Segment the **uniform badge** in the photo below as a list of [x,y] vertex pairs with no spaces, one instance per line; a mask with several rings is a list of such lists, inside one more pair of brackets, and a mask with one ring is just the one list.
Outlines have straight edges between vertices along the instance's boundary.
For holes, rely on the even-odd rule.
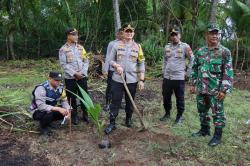
[[117,61],[121,61],[123,57],[123,55],[121,54],[117,54]]
[[179,48],[177,51],[177,56],[178,58],[182,58],[183,56],[183,52],[182,48]]
[[170,48],[166,48],[165,52],[166,50],[166,56],[169,57],[171,56],[171,49]]

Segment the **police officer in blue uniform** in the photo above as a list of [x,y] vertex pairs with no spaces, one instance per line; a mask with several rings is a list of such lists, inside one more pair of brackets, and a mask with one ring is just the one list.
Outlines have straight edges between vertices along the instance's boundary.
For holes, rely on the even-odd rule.
[[70,117],[70,107],[68,103],[66,95],[63,84],[61,83],[62,79],[62,75],[60,72],[56,71],[51,71],[49,74],[49,79],[45,82],[41,84],[36,86],[32,92],[33,98],[30,108],[30,112],[32,113],[33,117],[34,120],[38,120],[40,123],[40,130],[42,135],[48,135],[48,137],[52,133],[49,128],[50,127],[52,126],[52,122],[58,120],[62,119],[65,117]]

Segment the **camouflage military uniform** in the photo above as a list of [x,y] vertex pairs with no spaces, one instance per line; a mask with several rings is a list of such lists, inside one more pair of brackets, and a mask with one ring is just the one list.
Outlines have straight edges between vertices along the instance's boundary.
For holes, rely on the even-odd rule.
[[196,85],[198,93],[197,96],[197,106],[200,118],[201,124],[208,127],[210,123],[209,108],[213,109],[212,110],[212,114],[214,125],[218,128],[224,128],[226,119],[224,111],[223,100],[218,100],[217,96],[219,92],[229,93],[232,89],[233,72],[232,65],[232,60],[230,50],[220,44],[217,48],[213,48],[211,49],[206,46],[199,49],[195,56],[193,68],[192,79],[192,85]]

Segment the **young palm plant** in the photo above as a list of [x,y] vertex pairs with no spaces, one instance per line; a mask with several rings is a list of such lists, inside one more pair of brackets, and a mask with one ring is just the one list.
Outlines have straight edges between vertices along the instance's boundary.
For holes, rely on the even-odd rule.
[[66,91],[68,91],[76,96],[85,106],[89,115],[90,115],[93,121],[97,127],[98,133],[99,138],[102,138],[103,134],[104,120],[103,122],[100,118],[100,114],[102,110],[102,108],[100,104],[94,104],[92,100],[85,90],[83,89],[78,85],[79,88],[81,93],[82,97],[68,90]]

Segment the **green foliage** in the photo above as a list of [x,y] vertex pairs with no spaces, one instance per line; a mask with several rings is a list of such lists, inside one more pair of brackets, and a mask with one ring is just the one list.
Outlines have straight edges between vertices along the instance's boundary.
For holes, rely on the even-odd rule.
[[153,35],[149,35],[142,43],[142,47],[145,55],[146,61],[147,61],[149,65],[154,65],[162,60],[164,53],[164,46],[161,46],[158,39],[160,39],[157,36]]
[[89,114],[96,125],[97,127],[99,136],[102,136],[102,130],[104,126],[104,120],[103,122],[100,118],[101,110],[102,112],[102,107],[98,104],[94,105],[92,100],[88,94],[83,90],[85,89],[82,89],[78,84],[78,88],[80,89],[81,95],[84,97],[81,97],[78,95],[66,89],[68,91],[76,96],[85,106]]

